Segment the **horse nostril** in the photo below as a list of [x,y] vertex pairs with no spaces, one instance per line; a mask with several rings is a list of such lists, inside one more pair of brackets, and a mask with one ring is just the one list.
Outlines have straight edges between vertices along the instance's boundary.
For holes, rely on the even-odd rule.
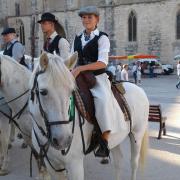
[[56,146],[60,145],[58,144],[58,140],[55,138],[53,138],[52,141],[55,146]]

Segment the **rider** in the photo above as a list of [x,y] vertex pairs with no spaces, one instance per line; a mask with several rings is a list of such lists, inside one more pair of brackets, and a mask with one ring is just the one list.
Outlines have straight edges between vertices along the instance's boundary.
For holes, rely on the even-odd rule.
[[27,67],[27,63],[26,65],[25,60],[24,53],[25,55],[25,49],[23,45],[17,40],[17,37],[16,32],[14,28],[12,28],[8,27],[10,28],[5,28],[1,34],[3,37],[3,39],[6,44],[3,54],[12,57],[18,62],[23,65]]
[[100,148],[96,151],[96,155],[101,157],[110,155],[109,154],[108,141],[111,133],[117,132],[117,128],[114,124],[115,119],[117,119],[120,108],[114,111],[114,107],[117,106],[117,102],[113,97],[113,95],[111,91],[111,87],[110,82],[106,73],[105,74],[105,69],[108,63],[108,54],[110,50],[110,42],[107,34],[103,32],[98,30],[97,25],[100,19],[99,14],[97,7],[93,6],[87,6],[80,9],[78,14],[81,18],[82,23],[85,29],[78,35],[75,38],[73,46],[73,51],[77,51],[79,56],[78,64],[76,68],[71,71],[76,79],[80,72],[87,71],[92,71],[96,76],[96,86],[90,89],[93,96],[96,109],[95,114],[99,125],[102,132],[102,137],[103,143],[98,147]]
[[41,18],[42,19],[37,22],[41,24],[41,27],[42,31],[45,35],[45,40],[43,48],[43,50],[48,52],[52,54],[55,52],[56,54],[60,56],[64,59],[66,60],[69,57],[70,53],[70,46],[68,41],[64,38],[57,34],[56,29],[55,31],[55,26],[56,26],[58,22],[55,16],[52,14],[48,12],[46,12],[42,14]]

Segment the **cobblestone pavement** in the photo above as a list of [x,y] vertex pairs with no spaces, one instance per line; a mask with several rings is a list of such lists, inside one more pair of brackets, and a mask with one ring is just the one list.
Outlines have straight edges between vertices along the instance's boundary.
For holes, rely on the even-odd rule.
[[[167,136],[164,136],[162,140],[157,140],[158,130],[159,127],[157,123],[149,122],[150,138],[150,142],[149,153],[145,170],[143,176],[139,171],[137,180],[179,180],[180,160],[180,90],[176,89],[175,86],[177,78],[174,74],[169,76],[159,76],[156,78],[150,79],[146,77],[142,79],[142,83],[141,87],[144,89],[148,96],[151,104],[161,104],[164,117],[167,116]],[[34,164],[33,178],[29,178],[29,150],[24,150],[20,149],[20,142],[16,140],[10,152],[11,161],[10,166],[10,174],[6,176],[0,177],[0,180],[30,180],[35,179],[36,173],[36,167]],[[111,163],[107,165],[102,165],[99,163],[100,159],[95,159],[92,154],[85,157],[85,172],[86,176],[85,180],[113,180],[113,169]],[[128,138],[122,145],[123,155],[122,180],[130,180],[130,159],[129,142]]]

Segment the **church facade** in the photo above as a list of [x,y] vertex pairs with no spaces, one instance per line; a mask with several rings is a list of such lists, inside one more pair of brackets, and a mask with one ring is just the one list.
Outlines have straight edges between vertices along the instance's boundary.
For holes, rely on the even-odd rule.
[[29,1],[25,0],[0,0],[0,12],[2,15],[0,21],[0,30],[2,31],[3,27],[7,26],[11,26],[16,28],[20,41],[26,46],[26,54],[31,54],[32,49],[35,48],[37,57],[41,50],[44,36],[41,31],[40,25],[36,23],[43,12],[52,12],[57,18],[59,22],[57,29],[58,33],[67,38],[71,44],[76,34],[82,30],[81,20],[76,13],[81,6],[90,5],[95,5],[99,7],[100,11],[100,23],[98,27],[99,29],[108,33],[111,43],[111,55],[130,55],[139,53],[157,55],[163,63],[174,63],[173,58],[175,55],[180,54],[180,0],[90,0],[92,1],[84,0],[33,0]]

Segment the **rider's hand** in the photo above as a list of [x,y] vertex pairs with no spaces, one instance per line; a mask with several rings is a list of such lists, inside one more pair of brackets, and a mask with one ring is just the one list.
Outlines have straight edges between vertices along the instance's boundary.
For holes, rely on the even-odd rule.
[[71,72],[75,78],[79,75],[82,70],[81,66],[79,66],[77,67],[71,71]]

